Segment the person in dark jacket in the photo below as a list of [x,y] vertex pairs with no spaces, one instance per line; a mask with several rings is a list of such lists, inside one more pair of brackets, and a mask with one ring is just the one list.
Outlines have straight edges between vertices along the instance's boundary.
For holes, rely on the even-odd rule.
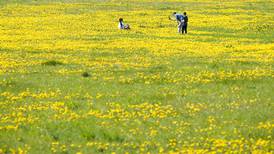
[[184,12],[183,15],[183,20],[182,33],[188,34],[187,33],[188,21],[188,17],[186,12]]

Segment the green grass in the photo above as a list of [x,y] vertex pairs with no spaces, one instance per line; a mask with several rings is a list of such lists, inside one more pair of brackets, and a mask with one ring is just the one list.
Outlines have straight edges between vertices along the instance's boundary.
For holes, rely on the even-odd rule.
[[[160,148],[164,148],[164,152],[177,151],[188,148],[203,149],[220,152],[233,151],[227,144],[224,148],[216,146],[213,142],[218,139],[229,141],[241,140],[242,147],[233,150],[240,153],[240,149],[247,153],[252,152],[253,148],[268,152],[273,152],[273,127],[265,129],[258,127],[260,123],[273,123],[273,95],[274,87],[273,72],[273,18],[272,1],[245,2],[232,1],[216,2],[140,2],[136,1],[114,2],[110,1],[60,0],[52,2],[46,0],[40,1],[25,0],[21,1],[0,1],[0,17],[11,19],[20,18],[37,17],[43,22],[49,24],[40,13],[20,14],[20,9],[16,10],[17,5],[36,6],[48,4],[81,4],[74,7],[63,10],[62,6],[55,9],[64,16],[71,15],[72,25],[64,24],[66,20],[52,19],[54,24],[64,26],[64,34],[55,36],[53,40],[45,39],[40,40],[30,39],[16,41],[21,43],[20,49],[16,48],[12,49],[1,45],[10,41],[0,41],[0,66],[5,72],[0,73],[0,145],[1,153],[12,153],[12,149],[20,148],[31,153],[74,153],[78,152],[89,153],[110,153],[114,151],[118,153],[142,153],[147,152],[158,153]],[[119,33],[112,27],[103,35],[84,34],[74,35],[67,30],[73,25],[74,20],[79,22],[80,15],[103,11],[112,19],[111,23],[117,24],[114,13],[127,13],[134,10],[156,11],[189,10],[196,15],[208,13],[208,17],[229,16],[234,14],[219,12],[228,9],[234,9],[239,3],[238,10],[247,10],[242,19],[246,21],[245,17],[252,18],[253,14],[260,13],[261,21],[267,18],[263,27],[256,23],[252,26],[241,29],[209,24],[205,27],[198,25],[191,25],[191,19],[195,20],[195,16],[190,16],[189,34],[185,36],[177,35],[161,36],[156,33],[148,33],[142,30],[156,28],[160,31],[168,27],[173,28],[175,34],[176,28],[173,24],[165,22],[154,25],[145,24],[130,18],[130,14],[126,15],[128,22],[140,26],[127,33]],[[109,48],[102,46],[85,50],[80,47],[72,50],[66,49],[39,49],[39,45],[44,43],[53,44],[61,40],[78,41],[85,41],[86,45],[93,44],[102,44],[107,45],[117,41],[126,40],[130,42],[143,40],[148,44],[163,41],[180,42],[187,45],[176,48],[181,52],[167,55],[158,55],[153,53],[151,49],[136,43],[136,48]],[[164,118],[159,118],[160,112],[155,117],[143,118],[156,110],[154,106],[148,109],[138,107],[146,102],[151,105],[159,104],[161,112],[167,113],[170,108],[175,115],[171,114]],[[1,34],[16,38],[16,33],[7,32],[13,29],[31,29],[9,23],[5,24],[0,23]],[[266,73],[242,74],[238,76],[229,76],[229,72],[233,74],[249,70],[266,70]],[[205,43],[211,46],[212,50],[221,50],[217,55],[212,55],[203,49]],[[260,46],[256,49],[241,49],[240,45],[259,45],[272,46],[266,49]],[[102,117],[95,115],[87,115],[91,111],[97,111],[104,115],[112,114],[113,118]],[[260,139],[269,141],[266,146],[258,146],[254,144]],[[5,62],[15,61],[18,65],[11,68],[4,66]],[[7,6],[15,7],[15,14],[8,12]],[[148,16],[148,20],[151,14],[139,14],[140,20]],[[5,128],[9,125],[15,126],[18,122],[18,126],[16,130]],[[177,144],[173,146],[168,145],[171,139],[175,139]],[[148,136],[151,130],[157,130],[156,136]],[[46,10],[44,16],[52,14],[55,10]],[[27,92],[37,96],[22,96],[22,92]],[[40,26],[41,32],[47,32],[46,26]],[[241,16],[237,16],[234,22],[241,22]],[[215,121],[211,124],[207,120],[213,117]],[[17,117],[35,120],[28,122]],[[225,77],[221,77],[220,72],[227,73]],[[189,104],[200,110],[194,111]],[[100,31],[100,26],[91,30]],[[188,47],[190,42],[194,44],[193,48]],[[272,59],[268,61],[263,61],[257,58],[264,59]],[[64,105],[56,106],[60,101]],[[137,113],[131,117],[125,116],[127,115]],[[92,146],[87,143],[99,143]],[[12,97],[4,95],[8,92]],[[17,112],[24,114],[16,116]],[[24,47],[28,43],[31,47]],[[44,92],[46,96],[39,96]],[[9,42],[16,43],[15,39]],[[147,62],[151,65],[144,66]],[[214,74],[209,77],[208,73]],[[27,35],[17,34],[27,37]]]

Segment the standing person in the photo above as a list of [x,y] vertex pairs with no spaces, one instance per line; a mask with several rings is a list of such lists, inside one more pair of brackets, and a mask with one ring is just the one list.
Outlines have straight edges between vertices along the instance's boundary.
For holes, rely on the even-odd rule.
[[172,16],[174,18],[168,17],[170,18],[168,19],[173,20],[175,19],[172,19],[175,18],[176,22],[177,20],[178,26],[178,33],[181,33],[183,28],[183,20],[184,16],[175,12],[172,14]]
[[188,34],[187,33],[188,19],[187,13],[185,11],[183,14],[183,20],[182,33]]
[[124,24],[123,22],[123,18],[119,18],[119,22],[118,27],[120,29],[130,29],[130,26],[128,24]]

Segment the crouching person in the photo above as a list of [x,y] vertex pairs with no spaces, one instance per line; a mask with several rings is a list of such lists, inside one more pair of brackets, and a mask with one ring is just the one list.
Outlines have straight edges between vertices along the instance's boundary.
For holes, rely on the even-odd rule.
[[126,30],[130,29],[130,26],[128,24],[124,24],[123,22],[123,18],[119,18],[119,22],[118,27],[120,29],[126,29]]

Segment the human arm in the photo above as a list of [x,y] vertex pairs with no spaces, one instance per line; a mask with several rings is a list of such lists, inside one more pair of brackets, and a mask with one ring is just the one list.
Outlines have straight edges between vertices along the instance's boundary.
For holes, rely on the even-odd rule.
[[177,19],[176,20],[176,15],[174,14],[170,14],[172,15],[168,16],[169,20],[173,20],[176,21]]

